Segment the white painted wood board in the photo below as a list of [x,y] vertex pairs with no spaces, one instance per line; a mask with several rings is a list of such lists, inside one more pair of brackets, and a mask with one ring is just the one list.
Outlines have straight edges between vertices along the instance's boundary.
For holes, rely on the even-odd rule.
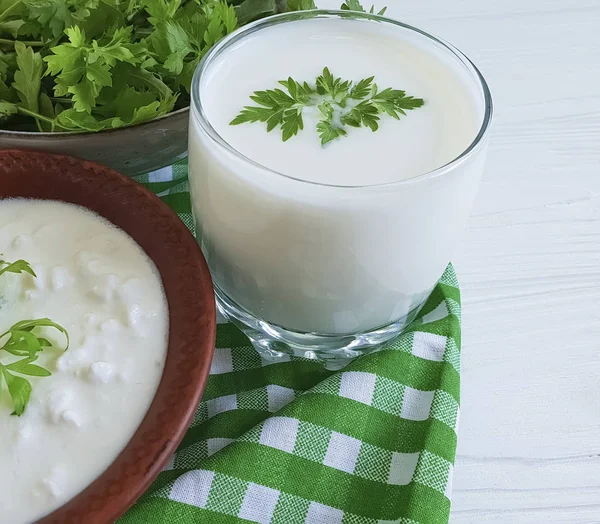
[[[454,482],[452,523],[600,523],[600,0],[387,0],[388,14],[447,39],[469,55],[487,78],[494,96],[496,112],[490,151],[483,181],[467,233],[454,258],[463,293],[462,407],[458,454]],[[336,7],[335,0],[320,0],[319,6]]]

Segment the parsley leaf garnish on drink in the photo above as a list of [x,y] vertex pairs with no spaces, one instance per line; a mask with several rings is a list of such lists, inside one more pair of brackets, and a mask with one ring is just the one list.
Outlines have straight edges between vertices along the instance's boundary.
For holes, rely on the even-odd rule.
[[267,133],[280,125],[283,142],[287,141],[304,129],[303,112],[306,107],[317,106],[321,116],[316,128],[323,145],[337,138],[347,135],[347,127],[368,127],[374,132],[378,130],[381,115],[385,114],[397,120],[407,112],[424,106],[424,100],[407,95],[405,91],[391,88],[379,90],[373,76],[355,82],[336,78],[326,66],[311,86],[307,81],[299,82],[290,77],[279,82],[287,92],[279,88],[255,92],[250,97],[258,106],[245,106],[230,124],[235,125],[258,122],[267,123]]

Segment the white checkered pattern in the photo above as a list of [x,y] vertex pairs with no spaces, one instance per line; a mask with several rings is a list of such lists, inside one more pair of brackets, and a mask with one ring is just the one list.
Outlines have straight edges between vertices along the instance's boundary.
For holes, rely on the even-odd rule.
[[419,453],[401,453],[393,452],[387,482],[392,485],[406,485],[410,483],[413,477],[419,457]]
[[341,382],[339,391],[339,395],[369,405],[372,403],[373,396],[377,376],[373,373],[357,372],[344,372],[341,376]]
[[409,420],[422,421],[428,419],[435,391],[423,391],[411,388],[412,387],[405,387],[402,404],[401,417]]
[[214,375],[228,373],[234,371],[233,367],[233,363],[232,350],[229,348],[215,348],[214,357],[211,365],[210,374]]
[[238,406],[237,405],[237,395],[228,395],[226,396],[218,397],[218,398],[207,401],[208,417],[211,418],[221,413],[228,411],[236,410]]
[[262,524],[270,524],[280,495],[280,491],[267,487],[252,483],[250,483],[244,497],[238,516],[241,518]]
[[441,362],[443,360],[446,347],[447,337],[425,332],[415,332],[413,335],[413,355],[429,360]]
[[260,437],[260,444],[291,453],[294,449],[299,422],[298,420],[286,417],[275,417],[266,420],[263,425]]
[[305,524],[342,524],[344,517],[344,511],[315,502],[311,502],[308,511],[305,522]]
[[171,490],[170,499],[199,507],[205,507],[208,499],[214,476],[214,472],[203,470],[193,470],[183,474],[177,478]]
[[295,399],[296,395],[295,390],[272,384],[267,386],[268,408],[269,412],[275,413],[284,407]]
[[233,439],[225,438],[212,438],[207,440],[207,456],[210,456],[216,453],[232,442],[233,442]]
[[348,473],[353,473],[360,451],[362,442],[355,438],[335,432],[332,432],[328,448],[323,461],[323,464]]

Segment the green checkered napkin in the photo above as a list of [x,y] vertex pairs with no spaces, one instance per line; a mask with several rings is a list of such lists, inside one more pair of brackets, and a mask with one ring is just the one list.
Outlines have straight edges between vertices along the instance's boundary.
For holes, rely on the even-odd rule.
[[[460,295],[453,269],[450,265],[417,319],[406,330],[404,334],[381,351],[359,358],[339,372],[326,371],[319,363],[294,357],[278,363],[263,362],[242,333],[228,323],[219,323],[215,355],[206,391],[190,428],[172,460],[143,497],[121,520],[121,524],[165,524],[258,522],[265,524],[403,524],[448,522],[451,485],[456,446],[459,409]],[[185,162],[138,179],[168,203],[191,229],[192,223]]]

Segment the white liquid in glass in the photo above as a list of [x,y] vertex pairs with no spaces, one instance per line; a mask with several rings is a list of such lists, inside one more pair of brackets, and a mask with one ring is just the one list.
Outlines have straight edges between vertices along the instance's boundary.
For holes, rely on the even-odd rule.
[[[198,115],[193,112],[190,125],[190,176],[195,215],[202,244],[216,285],[233,300],[258,317],[289,329],[317,333],[346,334],[373,329],[400,319],[426,298],[448,262],[458,235],[462,232],[477,188],[483,154],[442,176],[414,178],[443,166],[460,156],[475,139],[483,119],[483,98],[470,71],[445,48],[415,31],[373,21],[326,18],[288,22],[262,29],[230,46],[210,63],[199,81],[199,95],[206,119],[223,140],[253,163],[217,144],[200,125]],[[320,115],[315,107],[304,110],[304,130],[284,143],[279,128],[267,133],[265,123],[247,123],[236,126],[228,125],[244,105],[256,105],[247,97],[255,91],[276,88],[277,81],[292,76],[296,81],[312,83],[326,65],[336,77],[356,81],[373,75],[380,89],[390,87],[425,100],[425,105],[396,120],[382,114],[379,131],[348,128],[348,135],[322,147],[315,127]]]

